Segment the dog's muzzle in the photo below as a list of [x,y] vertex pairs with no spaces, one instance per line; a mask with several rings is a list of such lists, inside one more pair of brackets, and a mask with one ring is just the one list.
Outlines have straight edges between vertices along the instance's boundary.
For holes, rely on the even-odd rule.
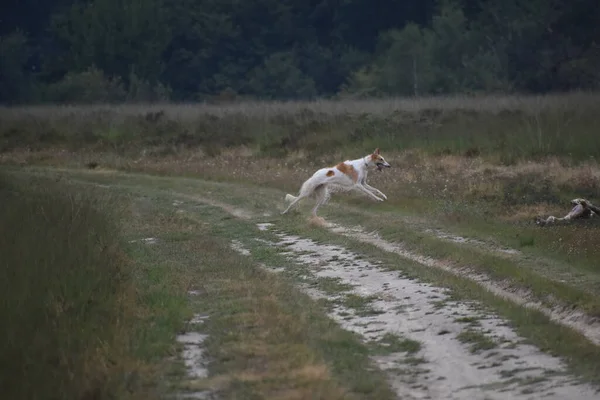
[[386,163],[376,163],[376,166],[379,171],[382,171],[385,166],[385,168],[389,168],[391,167],[390,164]]

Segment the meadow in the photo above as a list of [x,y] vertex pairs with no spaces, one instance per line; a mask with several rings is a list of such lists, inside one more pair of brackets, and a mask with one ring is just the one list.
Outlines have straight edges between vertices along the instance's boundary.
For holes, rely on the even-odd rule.
[[[295,214],[288,223],[276,217],[285,193],[294,193],[315,168],[366,155],[378,147],[393,169],[370,173],[370,184],[385,192],[389,200],[377,205],[355,194],[337,194],[321,211],[326,219],[379,232],[384,239],[447,264],[469,268],[546,307],[580,313],[593,320],[600,315],[599,224],[595,219],[541,229],[532,222],[537,215],[565,215],[571,198],[583,197],[600,204],[600,114],[598,93],[577,93],[540,96],[489,96],[406,99],[346,99],[309,102],[253,102],[218,104],[139,104],[0,108],[0,162],[8,173],[2,190],[7,202],[2,225],[18,233],[22,241],[0,243],[11,284],[3,316],[28,333],[37,322],[56,319],[58,328],[41,325],[40,332],[53,332],[55,338],[28,349],[29,338],[21,331],[6,331],[7,341],[23,351],[22,365],[36,365],[27,379],[39,379],[55,391],[74,390],[75,396],[90,393],[128,393],[141,396],[156,392],[155,376],[168,376],[176,383],[183,370],[163,361],[175,353],[174,336],[194,312],[210,313],[208,351],[213,361],[210,378],[174,386],[188,390],[208,387],[232,397],[250,391],[260,398],[275,398],[285,392],[292,398],[347,398],[388,398],[391,394],[378,372],[369,372],[369,346],[329,321],[323,308],[296,289],[297,276],[282,278],[263,273],[262,264],[288,265],[277,255],[252,241],[262,235],[251,226],[264,218],[295,234],[333,243],[342,240],[315,228],[303,227],[303,220]],[[522,335],[542,349],[569,359],[569,366],[590,381],[597,381],[597,347],[568,329],[502,301],[459,278],[404,265],[397,256],[385,255],[368,246],[358,248],[368,257],[380,259],[421,279],[453,289],[458,298],[480,300],[510,320]],[[231,240],[242,240],[252,251],[252,260],[239,256],[222,257]],[[171,208],[172,196],[206,205],[177,215]],[[236,225],[231,222],[231,208],[240,208],[254,214]],[[215,296],[190,302],[186,293],[195,286]],[[155,236],[165,244],[152,247],[129,242]],[[514,249],[519,255],[511,258],[491,252],[493,246]],[[44,303],[53,317],[44,319],[30,310],[41,310]],[[65,333],[73,326],[87,327],[73,339]],[[56,364],[55,376],[69,376],[65,381],[43,373]],[[80,349],[91,340],[102,345],[81,353]],[[46,363],[31,362],[48,351]],[[239,334],[247,327],[254,329],[250,338]],[[458,336],[464,340],[478,337],[469,332]],[[462,237],[463,243],[448,242],[447,237]],[[144,338],[135,349],[131,338]],[[489,347],[489,338],[480,341]]]
[[597,108],[598,94],[573,93],[561,95],[509,97],[505,96],[453,97],[410,99],[328,100],[309,102],[251,102],[220,104],[179,104],[71,106],[52,106],[1,108],[0,148],[3,152],[23,148],[37,150],[55,146],[76,150],[88,149],[112,151],[135,155],[135,150],[153,154],[168,154],[184,149],[200,149],[208,155],[218,155],[225,149],[243,146],[251,148],[255,155],[265,157],[285,157],[298,152],[307,152],[313,157],[378,145],[388,153],[416,149],[432,154],[448,154],[472,157],[481,155],[503,164],[512,164],[520,160],[558,156],[583,161],[596,157],[599,151],[595,133],[599,126]]
[[[16,107],[0,109],[0,159],[2,163],[113,168],[120,170],[192,176],[229,181],[250,182],[291,191],[317,167],[367,154],[378,146],[394,166],[393,170],[371,176],[391,200],[387,203],[419,208],[418,212],[430,212],[441,207],[460,218],[508,222],[529,226],[535,216],[567,212],[570,198],[583,197],[593,201],[600,197],[600,172],[597,159],[600,155],[600,115],[598,111],[600,94],[576,92],[541,96],[464,96],[409,99],[349,99],[306,102],[250,102],[219,104],[179,104]],[[595,248],[579,238],[570,245],[593,252]]]

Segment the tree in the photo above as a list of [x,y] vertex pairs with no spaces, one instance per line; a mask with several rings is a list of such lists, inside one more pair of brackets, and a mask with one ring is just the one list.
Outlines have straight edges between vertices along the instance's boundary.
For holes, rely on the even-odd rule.
[[457,2],[445,1],[440,6],[439,13],[433,17],[431,30],[433,35],[432,44],[432,54],[431,58],[436,70],[435,75],[434,91],[441,93],[454,93],[459,92],[505,90],[509,89],[501,60],[497,52],[492,51],[487,46],[486,38],[469,22],[463,10]]
[[226,91],[244,96],[287,98],[335,95],[340,89],[363,94],[393,94],[416,95],[481,91],[545,92],[549,91],[598,88],[600,81],[600,3],[596,0],[574,0],[570,2],[555,0],[424,0],[419,2],[402,0],[30,0],[8,0],[0,5],[0,31],[2,50],[0,85],[0,101],[34,101],[41,88],[60,83],[68,86],[94,76],[84,73],[94,67],[106,81],[121,82],[129,100],[166,98],[172,90],[174,100],[192,100],[210,97]]
[[92,66],[96,66],[109,76],[115,76],[127,81],[131,73],[144,80],[156,82],[162,73],[164,65],[162,55],[170,39],[170,30],[163,16],[164,8],[164,0],[96,0],[89,2],[80,2],[73,4],[67,12],[58,14],[52,18],[50,30],[60,50],[56,55],[49,55],[56,58],[50,65],[56,68],[60,65],[64,66],[64,73],[71,71],[81,72]]
[[282,53],[276,53],[267,57],[261,65],[253,69],[249,75],[248,86],[248,92],[254,93],[259,97],[274,99],[281,98],[310,98],[315,97],[317,93],[314,82],[310,77],[306,75],[296,66],[293,54],[287,52]]
[[474,91],[507,90],[507,86],[500,61],[496,55],[481,45],[482,38],[478,33],[469,28],[469,24],[461,8],[456,3],[446,2],[432,19],[431,28],[421,28],[415,24],[409,24],[401,31],[393,30],[382,35],[379,46],[379,55],[370,67],[362,70],[352,76],[352,86],[359,90],[374,93],[413,95],[466,92]]
[[19,31],[0,37],[0,77],[0,103],[19,103],[31,99],[33,92],[33,83],[31,73],[27,69],[28,61],[31,55],[31,50],[28,43],[27,38],[23,32]]
[[[370,87],[377,92],[385,94],[418,95],[431,92],[435,77],[432,65],[432,34],[427,30],[422,30],[415,24],[409,24],[402,31],[393,30],[382,35],[379,46],[385,49],[369,71],[364,70],[353,76],[355,84],[364,89]],[[367,77],[370,73],[373,77]]]

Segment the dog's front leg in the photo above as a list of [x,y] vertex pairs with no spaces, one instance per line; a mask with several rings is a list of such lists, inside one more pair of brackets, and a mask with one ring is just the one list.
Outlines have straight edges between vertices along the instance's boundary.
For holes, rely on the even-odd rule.
[[370,191],[364,186],[360,184],[357,184],[356,187],[371,197],[379,201],[383,201],[385,200],[377,196]]
[[382,192],[379,190],[369,185],[365,182],[363,182],[363,185],[369,190],[375,193],[376,194],[380,195],[382,197],[387,200],[387,196]]
[[385,199],[387,200],[387,196],[384,193],[377,189],[369,185],[366,181],[366,177],[363,177],[361,184],[366,188],[372,192],[379,195]]

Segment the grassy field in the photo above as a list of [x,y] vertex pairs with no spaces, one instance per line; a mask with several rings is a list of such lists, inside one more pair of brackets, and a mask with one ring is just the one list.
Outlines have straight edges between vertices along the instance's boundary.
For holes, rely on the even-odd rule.
[[[382,375],[370,369],[366,345],[325,317],[323,309],[285,281],[262,270],[259,264],[230,251],[230,235],[253,235],[253,226],[233,221],[216,208],[203,208],[201,218],[170,210],[172,198],[155,191],[104,190],[72,181],[69,175],[11,173],[2,182],[3,205],[2,226],[10,228],[17,236],[4,235],[1,243],[4,301],[1,314],[5,323],[3,341],[2,386],[10,398],[163,398],[168,394],[211,389],[224,398],[338,398],[385,399],[393,397]],[[203,328],[208,335],[207,354],[213,362],[209,379],[185,379],[186,371],[178,355],[181,349],[175,340],[177,333],[190,328],[194,315],[210,315]]]
[[431,154],[451,154],[472,157],[480,155],[508,164],[533,157],[566,156],[574,160],[585,161],[600,155],[600,146],[594,138],[600,123],[597,108],[598,94],[574,93],[568,95],[517,97],[459,97],[411,99],[324,101],[305,103],[245,103],[229,105],[192,105],[32,107],[0,109],[0,150],[5,151],[22,148],[39,149],[56,146],[79,150],[87,149],[116,151],[134,157],[144,154],[170,154],[188,148],[200,149],[208,155],[219,155],[224,149],[241,146],[251,147],[253,153],[262,156],[284,157],[297,153],[331,157],[337,152],[352,152],[356,149],[379,146],[389,152],[417,149],[424,150]]
[[163,360],[175,351],[174,334],[183,327],[190,311],[181,278],[169,266],[152,261],[145,263],[139,249],[129,244],[126,237],[139,235],[146,223],[131,213],[131,202],[126,194],[108,194],[100,190],[76,187],[54,177],[17,176],[3,172],[0,187],[3,207],[0,216],[3,233],[0,243],[3,302],[0,313],[3,322],[2,337],[1,387],[8,398],[31,399],[62,398],[159,398],[167,389],[158,378],[169,369]]
[[[248,392],[256,398],[394,398],[387,376],[373,366],[373,357],[386,347],[406,350],[416,363],[421,346],[407,338],[386,337],[386,345],[367,343],[330,320],[332,309],[339,306],[368,317],[378,296],[359,296],[338,280],[312,277],[313,272],[252,239],[275,240],[270,232],[256,231],[255,223],[270,222],[293,235],[357,249],[366,259],[376,259],[415,278],[452,290],[455,299],[480,302],[509,321],[523,338],[548,353],[560,356],[576,375],[595,383],[600,369],[598,347],[578,331],[561,323],[559,319],[575,321],[593,334],[600,311],[600,274],[598,270],[600,222],[593,220],[541,229],[532,222],[535,215],[566,215],[571,197],[583,197],[600,204],[600,152],[598,94],[577,93],[552,96],[319,101],[308,103],[248,103],[224,105],[154,105],[0,108],[0,162],[26,181],[35,176],[90,188],[105,197],[117,196],[120,211],[120,233],[119,251],[124,252],[124,286],[129,300],[115,303],[129,312],[128,323],[119,325],[130,337],[144,337],[138,346],[109,344],[128,358],[113,369],[128,369],[127,380],[113,378],[113,387],[129,387],[132,394],[172,391],[216,390],[225,398],[241,398]],[[368,154],[377,146],[394,168],[370,174],[370,183],[387,194],[389,201],[375,204],[359,195],[339,194],[320,211],[325,218],[346,227],[359,226],[408,252],[431,260],[444,268],[428,267],[360,239],[310,226],[301,215],[279,218],[284,193],[294,193],[315,168]],[[199,329],[207,335],[208,378],[186,379],[183,366],[167,357],[176,354],[175,333],[197,314],[209,316]],[[457,338],[476,352],[493,352],[498,340],[470,325]],[[501,289],[555,313],[556,319],[486,290],[473,276],[481,276]],[[297,287],[311,286],[336,298],[317,302]],[[232,241],[244,243],[251,257],[229,251]],[[168,377],[165,387],[155,387],[149,381],[161,374]],[[273,275],[264,271],[264,265],[298,273]],[[153,245],[138,241],[143,238],[158,239]],[[97,373],[108,383],[108,369]],[[173,210],[174,200],[188,205]],[[189,291],[207,294],[189,297]]]
[[2,358],[1,385],[9,398],[69,397],[74,398],[105,396],[121,392],[127,384],[121,378],[121,373],[137,368],[127,343],[133,335],[132,331],[138,308],[132,288],[130,263],[114,236],[115,225],[104,208],[103,202],[73,190],[64,192],[65,187],[56,187],[41,179],[16,181],[3,175],[0,186],[3,207],[0,216],[3,232],[0,242],[3,303],[0,312],[4,327],[1,334]]
[[7,164],[113,168],[118,170],[201,177],[223,181],[249,182],[293,192],[318,167],[362,156],[379,146],[394,168],[382,174],[373,173],[370,179],[389,196],[389,210],[409,210],[467,230],[474,234],[498,235],[522,246],[533,245],[560,257],[592,263],[600,254],[594,239],[599,232],[594,223],[543,231],[531,229],[531,221],[538,215],[565,215],[569,209],[568,200],[580,196],[600,203],[600,170],[596,159],[600,156],[598,94],[573,93],[553,96],[464,97],[409,99],[324,101],[305,103],[247,103],[223,105],[151,105],[0,108],[0,162]]
[[[360,252],[365,259],[379,260],[392,269],[452,290],[454,300],[477,301],[506,318],[526,341],[565,359],[571,371],[587,381],[596,382],[600,369],[598,348],[579,333],[550,320],[542,314],[497,297],[474,283],[446,272],[412,263],[393,253],[383,252],[375,246],[309,226],[300,214],[287,219],[263,213],[278,209],[282,191],[254,186],[106,171],[29,169],[20,174],[61,178],[75,185],[103,188],[110,192],[125,194],[132,198],[135,218],[127,220],[127,240],[138,240],[132,247],[134,257],[143,268],[140,272],[138,284],[147,287],[169,280],[177,283],[179,300],[167,303],[173,311],[186,308],[180,297],[190,290],[200,294],[189,299],[192,314],[206,315],[207,319],[199,329],[210,337],[206,340],[209,376],[201,379],[185,378],[183,366],[167,362],[170,390],[187,391],[209,390],[218,392],[225,398],[237,398],[251,392],[256,398],[276,398],[284,394],[290,398],[394,398],[382,375],[372,368],[369,357],[394,349],[409,352],[408,364],[425,362],[419,354],[420,344],[405,338],[386,338],[393,344],[377,345],[363,342],[325,317],[324,313],[337,303],[367,318],[378,313],[369,306],[379,296],[347,294],[334,303],[312,301],[295,288],[298,284],[312,286],[337,297],[349,287],[332,279],[310,278],[310,270],[283,258],[277,250],[264,245],[262,241],[273,241],[272,233],[256,230],[255,222],[271,222],[288,232],[325,243],[342,245]],[[410,249],[492,273],[500,281],[512,280],[514,288],[527,287],[535,298],[549,302],[560,300],[573,310],[597,311],[599,273],[576,267],[569,269],[558,261],[551,263],[532,246],[522,248],[524,255],[510,259],[473,246],[450,244],[436,237],[405,228],[401,231],[389,229],[408,221],[401,216],[381,208],[372,210],[336,202],[340,210],[327,210],[326,217],[349,227],[359,223],[368,228],[377,228],[386,239],[403,242]],[[470,352],[497,351],[497,341],[469,326],[456,337]],[[238,242],[252,254],[251,258],[229,251],[232,241]],[[265,266],[286,270],[285,275],[273,275],[261,270]],[[151,237],[157,241],[149,246],[138,239]],[[161,296],[150,305],[166,304]],[[156,266],[163,266],[165,275],[156,272]],[[571,279],[565,284],[557,281],[564,276]],[[162,334],[169,335],[169,329],[163,325]],[[465,321],[478,322],[469,316]],[[553,299],[545,298],[550,291]]]

